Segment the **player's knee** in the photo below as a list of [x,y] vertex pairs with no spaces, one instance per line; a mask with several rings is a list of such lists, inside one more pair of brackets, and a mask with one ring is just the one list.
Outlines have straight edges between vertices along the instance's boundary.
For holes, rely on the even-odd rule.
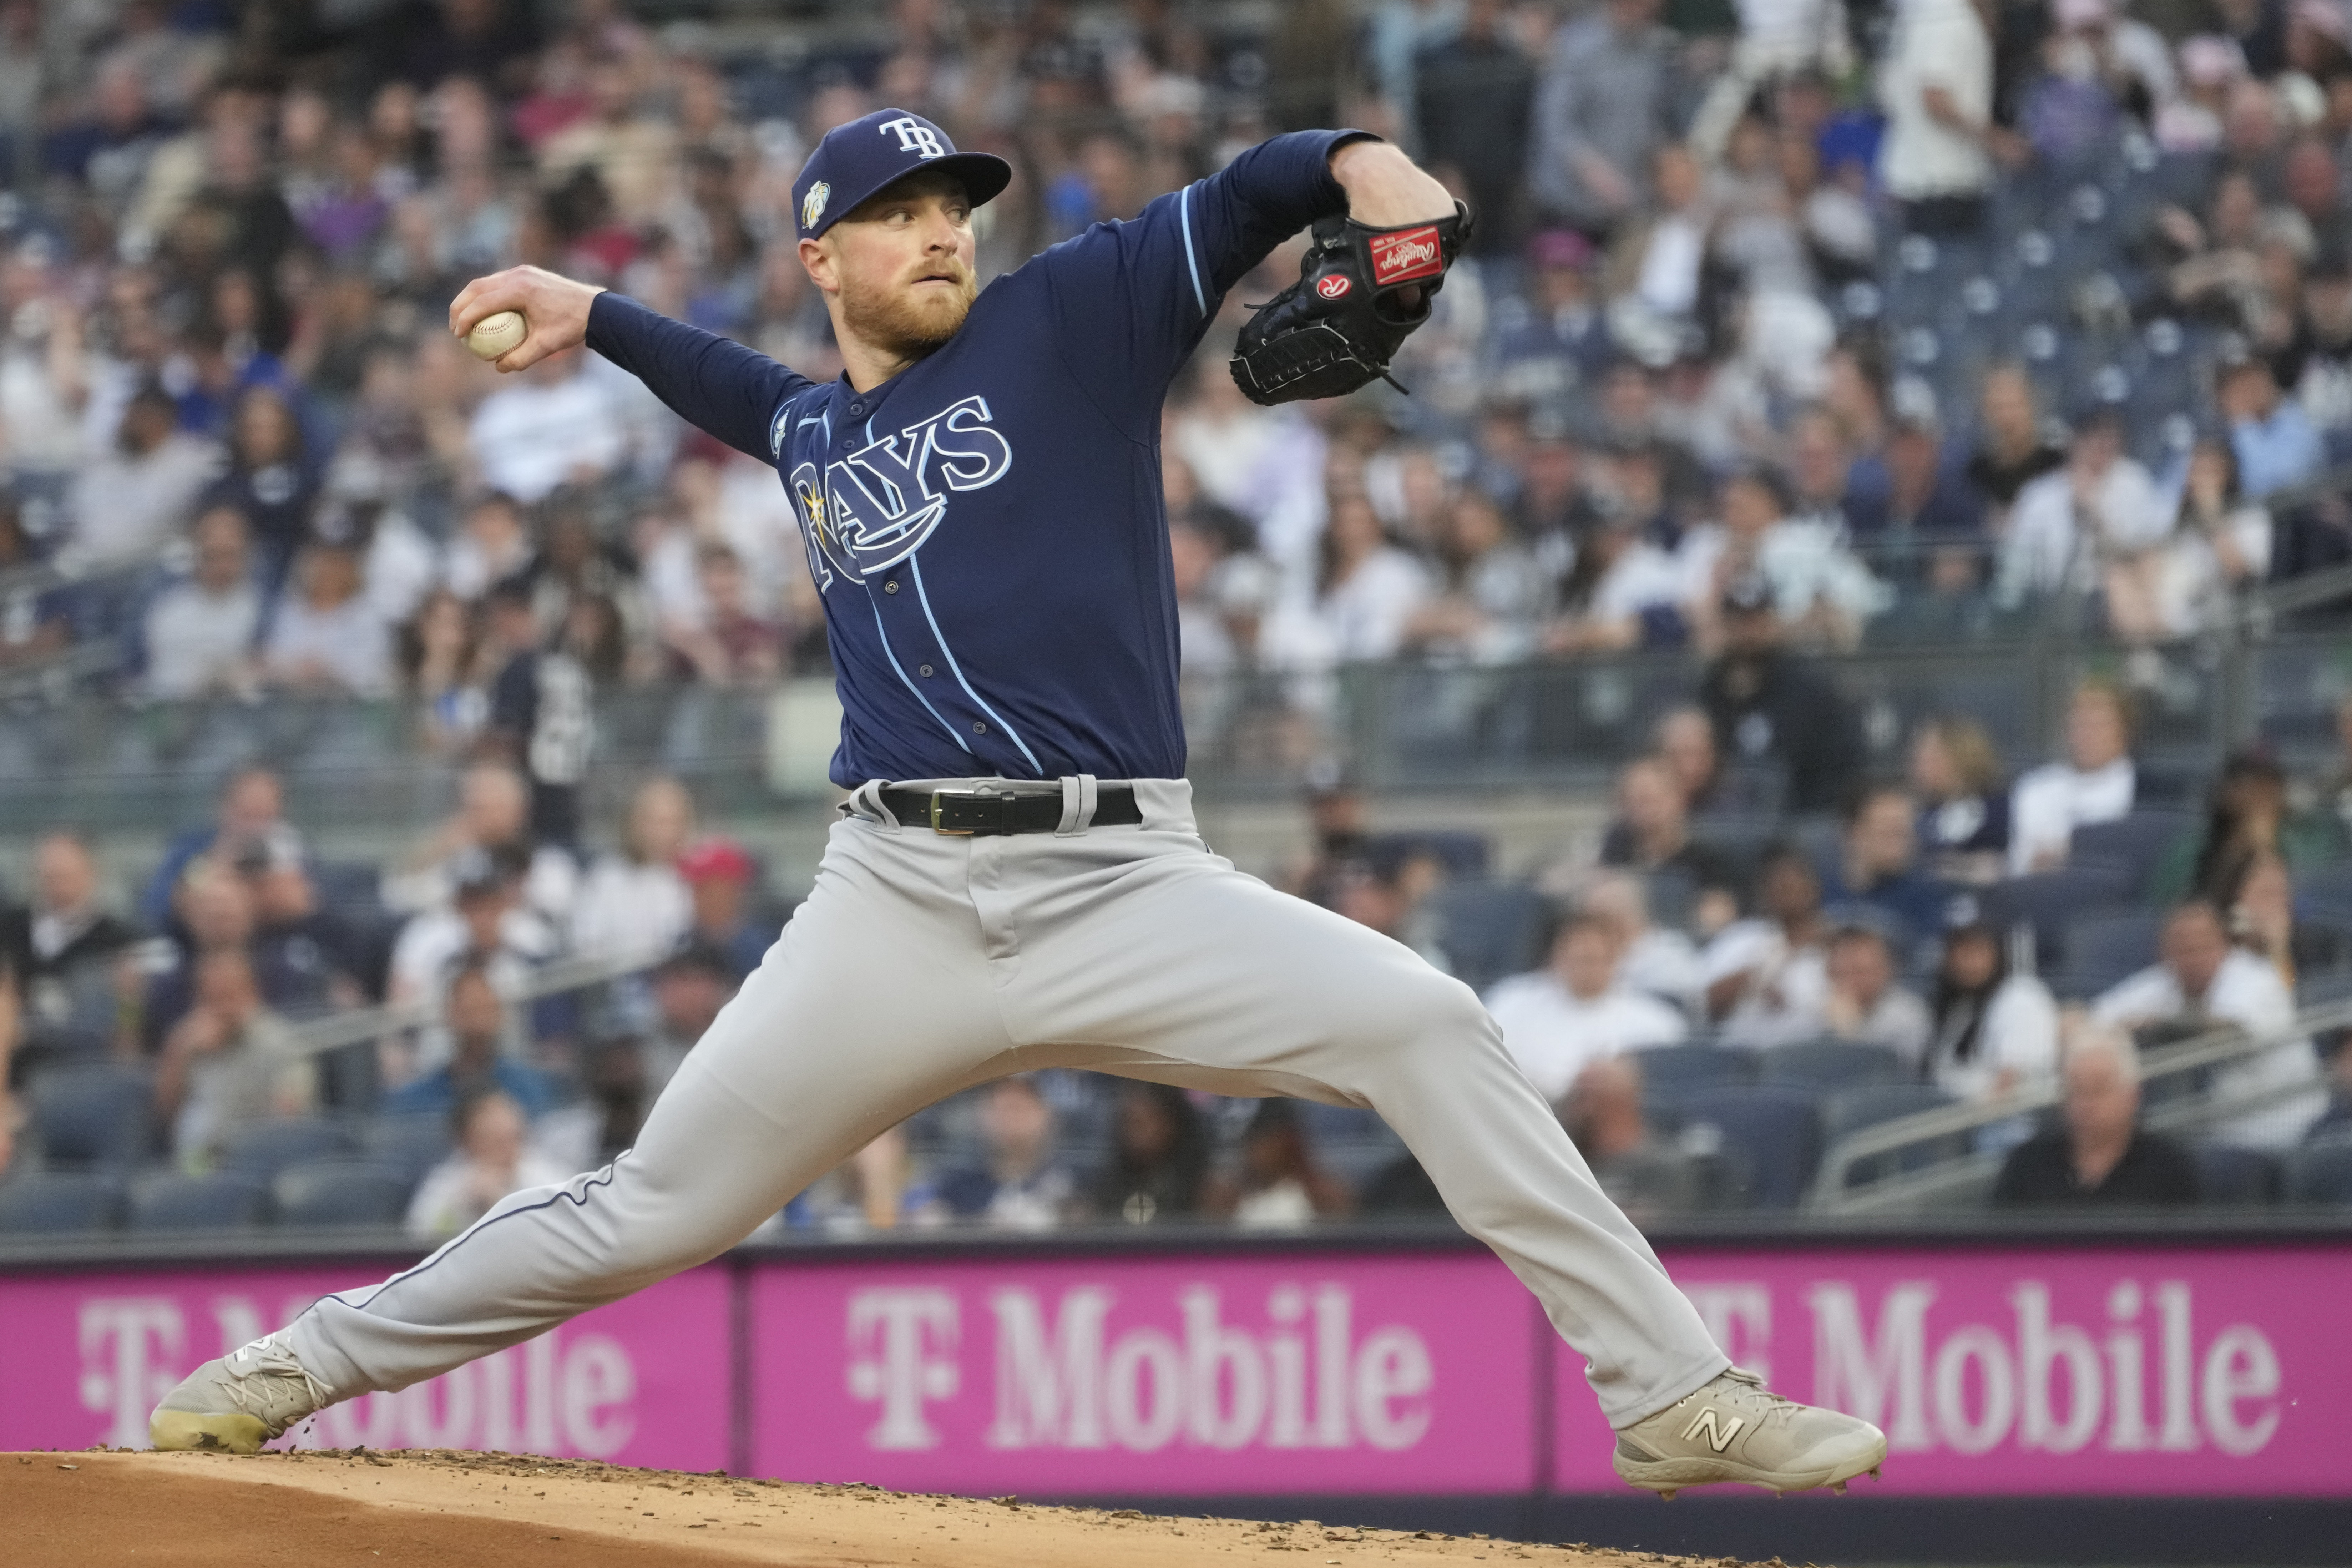
[[1465,984],[1431,968],[1414,973],[1407,983],[1385,988],[1381,995],[1370,999],[1375,1036],[1397,1051],[1442,1058],[1496,1034],[1495,1026],[1475,993]]

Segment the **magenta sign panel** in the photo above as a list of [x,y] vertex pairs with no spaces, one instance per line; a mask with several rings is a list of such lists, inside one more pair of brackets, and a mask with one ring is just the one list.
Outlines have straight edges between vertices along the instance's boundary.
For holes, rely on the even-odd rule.
[[[1878,1249],[1667,1253],[1666,1263],[1729,1353],[1790,1396],[1861,1414],[1888,1431],[1891,1454],[1881,1480],[1856,1482],[1858,1494],[2352,1496],[2352,1443],[2343,1426],[2352,1404],[2352,1341],[2343,1306],[2352,1300],[2352,1250],[2286,1246],[2263,1249]],[[1553,1486],[1563,1491],[1614,1491],[1608,1434],[1582,1382],[1580,1363],[1565,1349],[1558,1359]]]
[[1540,1319],[1528,1295],[1498,1263],[1482,1256],[1311,1256],[1283,1261],[1212,1256],[1084,1261],[830,1263],[767,1267],[754,1276],[751,1318],[757,1409],[754,1468],[761,1475],[982,1494],[1495,1493],[1528,1490],[1538,1475],[1537,1407]]
[[[552,1333],[398,1393],[373,1394],[330,1409],[292,1434],[294,1446],[498,1449],[601,1458],[631,1465],[708,1470],[729,1463],[729,1277],[723,1267],[695,1270],[573,1321]],[[50,1274],[0,1279],[0,1449],[68,1448],[101,1444],[144,1447],[151,1406],[196,1364],[283,1325],[323,1292],[352,1286],[350,1270],[260,1268]]]

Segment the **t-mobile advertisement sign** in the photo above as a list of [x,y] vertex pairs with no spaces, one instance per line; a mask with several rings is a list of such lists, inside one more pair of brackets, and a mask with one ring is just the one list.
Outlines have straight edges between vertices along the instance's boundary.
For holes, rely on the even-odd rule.
[[1433,1258],[1201,1258],[1068,1263],[802,1264],[762,1268],[755,1279],[752,1316],[759,1428],[753,1461],[762,1475],[976,1493],[1507,1492],[1528,1489],[1535,1477],[1539,1321],[1528,1296],[1491,1258],[1452,1254]]
[[[696,1270],[581,1318],[554,1332],[395,1394],[377,1394],[332,1407],[294,1430],[293,1446],[497,1449],[593,1458],[634,1465],[708,1470],[729,1463],[729,1279],[723,1268]],[[350,1271],[263,1268],[0,1277],[0,1449],[74,1448],[99,1444],[145,1447],[151,1407],[195,1365],[288,1322],[321,1294],[354,1284]]]
[[[2352,1454],[2341,1428],[2352,1403],[2352,1345],[2338,1305],[2352,1298],[2352,1249],[2279,1249],[1879,1250],[1668,1254],[1667,1264],[1730,1355],[1790,1396],[1864,1415],[1887,1431],[1891,1452],[1882,1480],[1855,1483],[1866,1494],[2352,1495]],[[1607,1430],[1595,1411],[1572,1353],[1559,1357],[1554,1486],[1566,1492],[1615,1489]]]

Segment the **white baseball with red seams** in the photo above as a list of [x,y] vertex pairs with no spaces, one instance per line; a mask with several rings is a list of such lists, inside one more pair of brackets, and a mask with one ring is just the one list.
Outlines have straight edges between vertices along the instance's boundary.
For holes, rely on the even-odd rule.
[[484,361],[494,362],[521,344],[528,338],[528,321],[520,311],[505,310],[486,317],[468,332],[464,340],[469,351]]

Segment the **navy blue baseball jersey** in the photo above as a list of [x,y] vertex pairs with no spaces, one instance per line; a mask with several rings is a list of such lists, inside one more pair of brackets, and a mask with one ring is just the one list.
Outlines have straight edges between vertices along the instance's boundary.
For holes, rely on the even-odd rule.
[[1157,445],[1166,388],[1232,286],[1285,238],[1346,205],[1327,159],[1349,132],[1306,132],[1277,137],[1243,153],[1220,174],[1155,200],[1134,220],[1097,225],[988,285],[952,341],[885,384],[860,394],[845,378],[821,385],[738,343],[662,317],[619,295],[599,295],[592,308],[587,343],[641,379],[679,415],[738,449],[774,463],[796,506],[811,572],[822,594],[845,718],[830,775],[837,784],[979,774],[1037,780],[1083,773],[1107,778],[1182,776],[1186,752],[1178,700],[1178,630]]

